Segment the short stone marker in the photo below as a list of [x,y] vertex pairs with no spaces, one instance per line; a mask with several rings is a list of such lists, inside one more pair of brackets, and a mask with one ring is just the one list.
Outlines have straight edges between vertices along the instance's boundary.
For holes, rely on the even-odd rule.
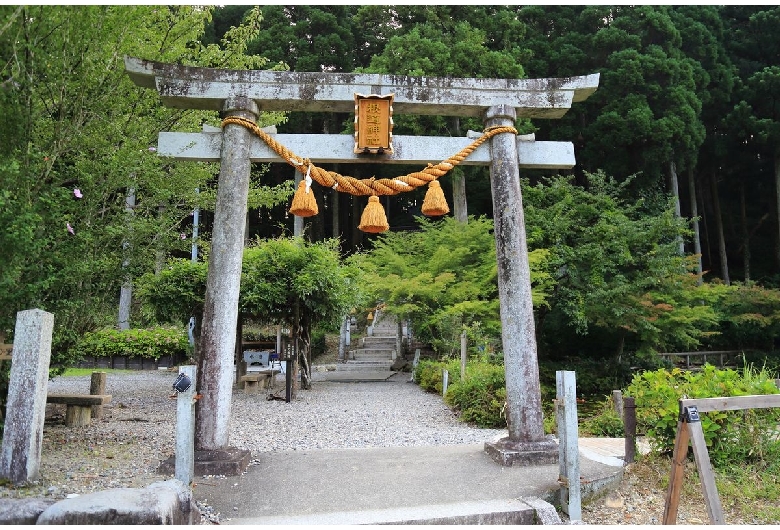
[[11,367],[7,403],[7,412],[0,455],[0,477],[7,479],[16,484],[22,484],[35,480],[39,477],[47,390],[54,318],[53,314],[37,309],[18,311],[15,325],[13,361]]

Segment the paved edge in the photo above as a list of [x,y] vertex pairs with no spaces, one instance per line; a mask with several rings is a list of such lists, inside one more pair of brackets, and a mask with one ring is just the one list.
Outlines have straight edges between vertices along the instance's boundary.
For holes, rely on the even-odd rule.
[[353,512],[334,512],[303,516],[279,516],[232,519],[226,524],[244,525],[249,524],[278,525],[337,525],[420,524],[562,524],[554,507],[542,499],[533,499],[503,499],[435,505],[395,508]]

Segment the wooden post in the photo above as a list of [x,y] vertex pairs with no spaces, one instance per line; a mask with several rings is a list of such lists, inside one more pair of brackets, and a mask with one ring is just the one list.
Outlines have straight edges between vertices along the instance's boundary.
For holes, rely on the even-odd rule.
[[707,509],[711,524],[725,525],[725,523],[722,507],[718,493],[710,460],[700,421],[689,422],[689,428],[692,447],[694,453],[696,465],[705,499]]
[[449,374],[448,370],[444,369],[443,371],[442,378],[442,396],[446,395],[447,390],[448,386],[448,382]]
[[679,420],[672,461],[672,467],[663,518],[663,524],[676,524],[677,514],[682,487],[685,463],[689,441],[691,442],[709,516],[711,524],[725,524],[721,503],[719,498],[698,412],[696,406],[683,407],[682,400],[680,406],[682,411]]
[[557,371],[556,376],[556,418],[559,437],[559,474],[561,478],[560,499],[562,509],[569,517],[571,521],[581,520],[581,490],[579,466],[578,427],[576,396],[576,376],[574,371]]
[[[106,394],[106,380],[107,376],[106,372],[94,372],[91,374],[90,389],[90,395],[102,395]],[[91,414],[92,418],[98,419],[102,418],[103,409],[103,405],[93,405],[92,407]]]
[[626,396],[623,400],[623,414],[625,450],[624,462],[627,464],[634,462],[636,449],[636,407],[634,398]]
[[663,524],[668,525],[676,524],[678,510],[684,475],[685,464],[689,441],[689,435],[688,424],[681,420],[678,423],[672,459],[672,463],[662,522]]
[[195,422],[195,397],[196,393],[195,384],[197,372],[196,366],[190,365],[180,366],[180,372],[189,378],[192,384],[186,391],[178,393],[177,402],[176,442],[175,459],[175,477],[189,487],[194,477],[194,444]]

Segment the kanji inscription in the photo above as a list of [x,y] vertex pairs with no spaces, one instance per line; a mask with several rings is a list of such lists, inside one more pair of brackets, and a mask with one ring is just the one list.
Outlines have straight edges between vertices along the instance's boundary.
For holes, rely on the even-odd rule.
[[382,153],[392,153],[392,109],[393,95],[366,95],[355,94],[355,153],[369,153],[373,154]]

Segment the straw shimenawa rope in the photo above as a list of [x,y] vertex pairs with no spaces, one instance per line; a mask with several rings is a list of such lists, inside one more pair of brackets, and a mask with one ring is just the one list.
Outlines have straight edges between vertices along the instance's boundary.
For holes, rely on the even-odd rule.
[[422,170],[392,179],[381,178],[357,179],[319,168],[308,159],[297,156],[250,120],[239,117],[232,116],[224,119],[221,125],[235,124],[243,126],[259,137],[276,153],[299,172],[310,177],[323,186],[354,195],[395,195],[402,192],[408,192],[438,179],[459,164],[484,142],[496,134],[507,133],[517,134],[517,129],[509,126],[501,126],[485,129],[484,134],[455,155],[435,165],[430,164]]

